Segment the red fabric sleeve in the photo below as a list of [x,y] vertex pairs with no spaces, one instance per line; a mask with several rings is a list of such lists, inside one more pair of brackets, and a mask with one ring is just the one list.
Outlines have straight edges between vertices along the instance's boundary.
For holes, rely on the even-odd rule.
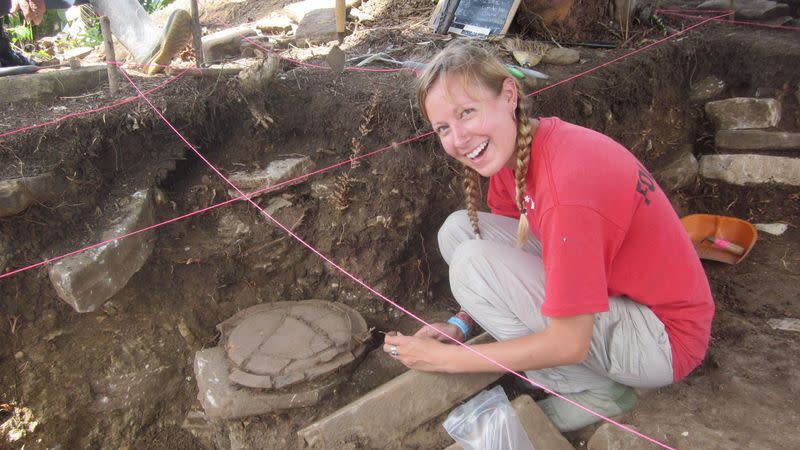
[[[516,204],[514,194],[516,189],[508,186],[509,176],[507,169],[503,169],[489,179],[489,187],[487,199],[487,203],[492,213],[516,219],[519,218],[519,210]],[[513,183],[513,175],[511,175],[510,182]]]
[[624,236],[622,230],[593,210],[584,206],[568,206],[560,205],[546,212],[542,220],[543,258],[546,276],[545,299],[542,309],[543,316],[562,317],[603,312],[608,310],[609,289],[607,280],[613,258]]

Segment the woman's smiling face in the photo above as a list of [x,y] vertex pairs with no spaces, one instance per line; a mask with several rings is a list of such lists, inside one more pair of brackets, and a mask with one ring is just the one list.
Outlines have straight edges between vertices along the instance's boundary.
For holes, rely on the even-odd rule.
[[448,74],[434,82],[425,99],[425,108],[429,119],[447,154],[486,177],[493,175],[505,166],[513,168],[515,163],[514,156],[516,144],[517,126],[514,115],[517,103],[517,89],[513,79],[507,77],[499,94],[478,83],[468,86],[464,86],[461,75]]

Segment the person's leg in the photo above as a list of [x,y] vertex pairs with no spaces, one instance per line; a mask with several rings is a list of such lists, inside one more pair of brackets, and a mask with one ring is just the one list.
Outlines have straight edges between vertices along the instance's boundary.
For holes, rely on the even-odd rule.
[[[466,210],[460,210],[450,214],[441,227],[438,233],[438,242],[440,251],[446,262],[450,264],[453,252],[463,242],[475,240],[474,234],[470,225]],[[518,220],[494,214],[480,212],[478,213],[482,239],[512,247],[516,246]],[[541,243],[531,235],[524,245],[522,250],[541,257]]]
[[[673,376],[671,346],[663,324],[648,307],[622,297],[611,297],[609,301],[609,311],[595,315],[594,331],[589,353],[583,364],[594,372],[616,382],[605,389],[589,389],[579,392],[562,394],[567,398],[593,411],[606,416],[620,415],[634,407],[636,398],[632,387],[653,388],[665,386],[673,383]],[[573,431],[600,420],[598,417],[554,396],[537,403],[560,431]]]
[[[465,212],[459,212],[450,216],[439,232],[440,251],[450,266],[450,280],[453,293],[460,305],[488,332],[498,340],[507,340],[541,331],[547,326],[547,319],[541,315],[541,306],[544,300],[544,275],[539,242],[531,236],[523,251],[515,248],[517,220],[486,214],[480,216],[483,240],[474,240]],[[624,385],[648,387],[661,386],[672,382],[671,355],[668,339],[661,323],[648,308],[625,299],[611,298],[609,312],[597,315],[589,356],[583,364],[526,372],[529,378],[547,388],[572,397],[578,403],[606,416],[619,414],[630,409],[635,401],[633,390]],[[576,429],[599,419],[562,400],[547,400],[544,409],[561,430]]]

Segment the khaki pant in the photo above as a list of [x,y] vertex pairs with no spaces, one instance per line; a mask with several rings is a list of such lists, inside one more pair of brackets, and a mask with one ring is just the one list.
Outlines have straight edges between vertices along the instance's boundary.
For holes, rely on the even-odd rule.
[[[475,240],[465,211],[458,211],[450,215],[441,228],[438,235],[440,251],[450,267],[449,275],[452,292],[459,304],[480,326],[497,340],[508,340],[544,330],[549,320],[540,313],[545,293],[545,281],[540,242],[531,235],[522,249],[515,248],[517,221],[503,216],[479,213],[482,240]],[[588,390],[607,390],[616,382],[632,387],[653,388],[673,383],[671,347],[663,324],[648,307],[624,297],[610,297],[609,311],[595,315],[594,331],[588,356],[582,364],[558,367],[525,372],[529,378],[539,384],[560,393],[573,393]]]

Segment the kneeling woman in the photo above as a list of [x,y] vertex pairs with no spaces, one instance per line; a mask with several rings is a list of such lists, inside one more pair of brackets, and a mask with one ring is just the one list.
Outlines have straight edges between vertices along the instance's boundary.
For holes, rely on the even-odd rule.
[[[702,361],[708,345],[714,306],[705,272],[685,231],[666,197],[651,176],[630,152],[607,136],[551,117],[535,119],[528,114],[520,87],[490,50],[477,43],[456,41],[435,57],[418,81],[419,106],[437,134],[446,153],[464,164],[467,210],[453,213],[439,231],[439,248],[450,268],[450,289],[463,310],[447,322],[432,325],[462,343],[468,337],[474,320],[498,342],[474,346],[477,351],[515,371],[524,371],[530,379],[606,417],[628,411],[635,402],[634,387],[655,388],[681,380]],[[461,346],[444,344],[450,340],[427,326],[412,336],[387,336],[384,349],[410,368],[427,371],[470,372],[503,371],[498,366]],[[539,404],[560,431],[576,430],[599,419],[552,395]],[[478,213],[478,175],[489,177],[488,205],[493,213]]]

